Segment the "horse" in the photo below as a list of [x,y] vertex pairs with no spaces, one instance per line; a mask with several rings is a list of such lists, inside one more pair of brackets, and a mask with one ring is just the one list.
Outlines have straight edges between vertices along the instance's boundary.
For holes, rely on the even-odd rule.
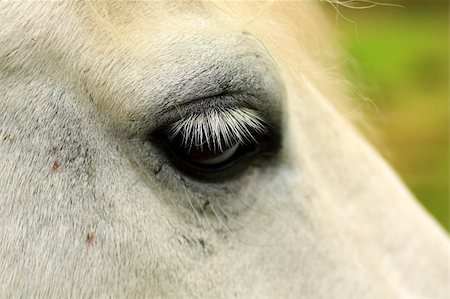
[[416,201],[400,179],[346,117],[343,83],[332,71],[340,52],[331,40],[333,33],[318,1],[277,2],[113,1],[1,1],[0,10],[0,298],[402,298],[448,298],[448,236]]

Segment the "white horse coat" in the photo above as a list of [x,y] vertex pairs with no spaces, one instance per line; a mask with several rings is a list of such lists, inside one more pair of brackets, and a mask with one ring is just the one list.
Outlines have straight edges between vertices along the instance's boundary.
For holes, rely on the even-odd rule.
[[[77,2],[1,1],[0,10],[0,298],[89,298],[448,298],[448,237],[416,202],[394,173],[329,102],[340,93],[331,88],[319,64],[313,58],[327,53],[326,45],[319,34],[322,20],[313,3],[276,3],[269,7],[251,8],[248,3],[220,8],[210,3],[184,2]],[[206,181],[193,178],[175,167],[152,134],[167,123],[164,115],[193,99],[200,99],[205,107],[220,93],[231,94],[232,101],[247,101],[263,118],[280,125],[282,144],[276,155],[251,158],[247,167],[226,178]]]

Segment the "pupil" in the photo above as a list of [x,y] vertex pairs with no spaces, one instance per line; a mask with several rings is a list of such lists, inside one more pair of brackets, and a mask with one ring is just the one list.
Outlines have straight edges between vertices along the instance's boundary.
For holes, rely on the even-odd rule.
[[220,164],[227,161],[228,159],[232,158],[237,151],[239,147],[239,143],[236,144],[225,150],[221,152],[215,152],[206,148],[202,149],[197,148],[185,149],[184,150],[188,151],[186,157],[191,161],[199,164],[208,165],[213,165]]

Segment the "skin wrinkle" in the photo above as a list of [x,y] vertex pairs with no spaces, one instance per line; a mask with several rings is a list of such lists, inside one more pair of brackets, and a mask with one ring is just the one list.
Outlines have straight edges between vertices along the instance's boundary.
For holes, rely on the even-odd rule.
[[[0,241],[0,297],[94,298],[445,298],[448,294],[448,237],[422,209],[393,172],[336,109],[342,90],[341,81],[329,75],[339,58],[339,51],[332,43],[332,33],[316,1],[259,2],[125,1],[68,1],[60,2],[20,1],[0,2]],[[238,111],[233,120],[220,115],[222,125],[235,121],[227,132],[236,135],[237,125],[249,125],[254,116],[241,119],[243,109],[253,109],[266,123],[278,125],[283,135],[282,147],[278,155],[256,159],[233,179],[204,183],[177,170],[149,134],[180,119],[180,110],[187,117],[206,113],[191,101],[225,93],[227,97],[221,98],[223,112]],[[210,131],[221,132],[227,129],[209,125]],[[187,126],[204,126],[193,120]]]

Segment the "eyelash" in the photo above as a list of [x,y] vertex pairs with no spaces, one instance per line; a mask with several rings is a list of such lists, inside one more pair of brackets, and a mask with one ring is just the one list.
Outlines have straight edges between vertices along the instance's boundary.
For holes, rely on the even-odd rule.
[[181,146],[189,149],[193,147],[203,150],[205,146],[210,151],[221,152],[237,144],[258,143],[258,136],[264,135],[268,134],[268,125],[260,115],[254,109],[240,108],[222,108],[224,109],[211,108],[200,113],[194,113],[186,116],[169,126],[167,133],[169,140],[173,140],[176,136],[181,136]]

